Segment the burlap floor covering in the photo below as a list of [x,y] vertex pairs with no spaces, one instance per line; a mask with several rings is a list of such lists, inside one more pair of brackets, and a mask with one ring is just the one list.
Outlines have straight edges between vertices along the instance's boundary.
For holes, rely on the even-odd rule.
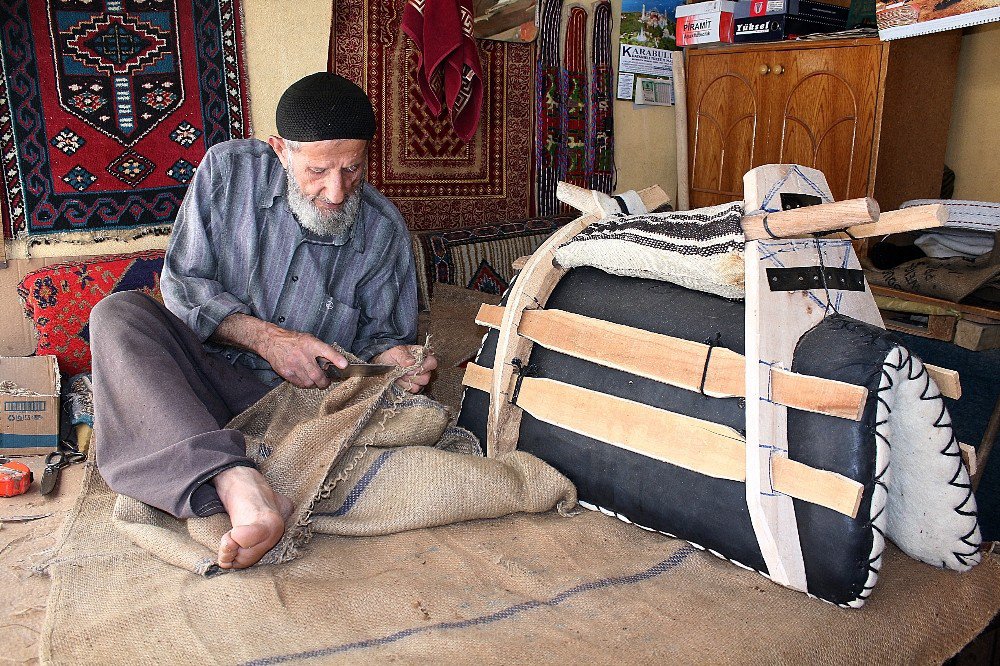
[[[590,511],[571,518],[551,512],[428,527],[446,522],[519,511],[541,511],[574,500],[571,484],[539,461],[521,452],[500,461],[470,455],[474,444],[448,425],[442,407],[424,398],[386,400],[389,378],[347,382],[338,390],[323,392],[280,389],[232,423],[248,434],[248,450],[272,483],[291,498],[297,508],[285,538],[267,557],[272,564],[217,576],[205,576],[218,536],[229,525],[223,515],[179,523],[161,513],[116,498],[92,466],[87,471],[82,493],[46,566],[52,582],[41,646],[42,663],[281,663],[293,661],[515,662],[770,663],[934,664],[954,654],[983,628],[1000,607],[1000,561],[992,555],[968,574],[939,571],[888,548],[877,590],[863,610],[844,610],[787,590],[688,545]],[[409,530],[381,536],[332,536],[322,532],[370,535]]]
[[210,578],[197,576],[148,555],[108,521],[115,498],[92,469],[49,568],[52,585],[40,652],[43,663],[257,663],[371,661],[470,663],[526,662],[931,664],[951,656],[981,630],[1000,606],[1000,562],[992,555],[966,575],[937,570],[888,548],[877,590],[863,610],[844,610],[775,586],[763,578],[675,540],[644,531],[593,511],[567,519],[553,512],[477,521],[374,537],[316,536],[298,560]]

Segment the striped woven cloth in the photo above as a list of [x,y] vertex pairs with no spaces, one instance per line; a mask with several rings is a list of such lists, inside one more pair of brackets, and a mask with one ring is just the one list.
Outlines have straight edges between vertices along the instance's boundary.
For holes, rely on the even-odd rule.
[[564,268],[591,266],[612,274],[661,280],[731,299],[742,299],[744,295],[744,266],[743,251],[745,239],[740,222],[743,212],[742,203],[734,203],[682,212],[658,213],[630,216],[618,214],[590,225],[556,250],[555,259]]

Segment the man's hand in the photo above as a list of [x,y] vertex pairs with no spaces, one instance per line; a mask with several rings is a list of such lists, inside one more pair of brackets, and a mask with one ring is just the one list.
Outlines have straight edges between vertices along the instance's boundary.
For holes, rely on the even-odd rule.
[[326,388],[332,383],[317,363],[317,357],[326,358],[339,368],[347,368],[348,360],[334,348],[310,334],[274,327],[268,334],[258,353],[269,363],[277,374],[299,388]]
[[299,388],[326,388],[332,383],[317,363],[316,357],[324,357],[343,370],[348,364],[348,360],[332,346],[309,334],[285,329],[243,313],[235,313],[225,318],[212,336],[212,341],[253,351],[269,363],[277,374]]
[[431,380],[431,373],[438,365],[437,358],[427,351],[421,364],[417,366],[414,352],[421,347],[414,345],[400,345],[391,348],[374,357],[371,362],[381,364],[389,364],[412,369],[396,381],[396,385],[400,388],[414,394],[421,392]]

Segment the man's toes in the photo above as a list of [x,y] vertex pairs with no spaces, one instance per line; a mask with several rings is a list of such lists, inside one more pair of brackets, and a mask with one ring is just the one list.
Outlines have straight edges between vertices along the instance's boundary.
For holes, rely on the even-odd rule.
[[239,569],[248,567],[258,562],[280,539],[283,533],[283,522],[277,522],[276,524],[264,523],[236,526],[226,535],[239,546],[231,562],[231,567]]
[[237,556],[239,549],[239,544],[234,541],[228,532],[221,538],[218,553],[218,562],[221,567],[226,568],[231,568]]

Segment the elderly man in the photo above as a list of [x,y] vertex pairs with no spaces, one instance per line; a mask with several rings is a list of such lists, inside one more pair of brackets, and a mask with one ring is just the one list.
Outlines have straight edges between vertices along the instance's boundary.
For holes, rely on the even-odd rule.
[[228,512],[233,526],[220,543],[217,562],[224,568],[244,568],[256,562],[280,539],[292,508],[288,499],[274,492],[246,454],[243,435],[222,426],[261,397],[283,379],[301,388],[325,389],[331,383],[315,360],[321,356],[344,368],[348,362],[331,343],[336,343],[364,360],[413,368],[398,384],[405,390],[418,393],[428,382],[437,361],[430,355],[417,366],[411,348],[416,336],[416,293],[414,265],[405,223],[394,205],[364,180],[368,144],[375,132],[375,118],[370,101],[360,88],[338,75],[318,72],[295,83],[283,94],[276,111],[279,136],[268,141],[234,140],[211,147],[199,166],[174,224],[160,284],[166,306],[134,291],[115,294],[96,305],[91,316],[98,467],[111,488],[182,518]]

